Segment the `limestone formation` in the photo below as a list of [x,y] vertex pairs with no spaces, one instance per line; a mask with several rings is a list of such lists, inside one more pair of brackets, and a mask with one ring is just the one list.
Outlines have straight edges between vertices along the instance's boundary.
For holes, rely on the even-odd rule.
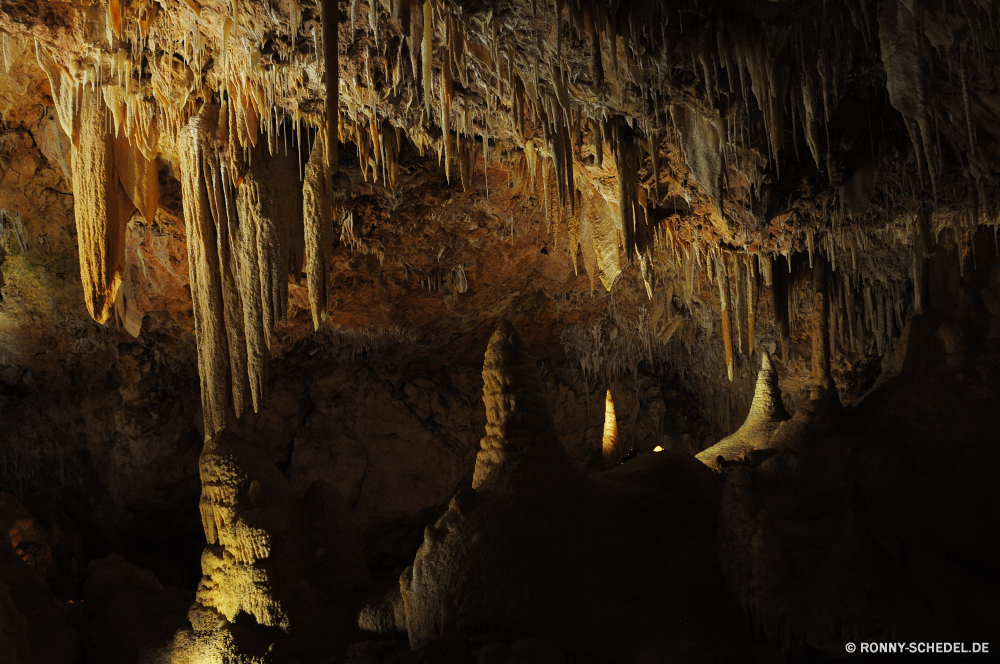
[[317,483],[301,502],[292,494],[283,475],[252,446],[225,431],[207,443],[200,460],[202,491],[200,509],[207,542],[201,561],[203,575],[194,604],[187,613],[190,626],[177,632],[172,646],[162,655],[169,661],[222,661],[263,656],[270,643],[304,634],[315,634],[326,623],[326,636],[316,647],[331,653],[342,641],[344,594],[363,588],[370,582],[348,518],[341,516],[345,507],[333,488]]
[[698,453],[695,457],[711,467],[716,468],[739,463],[758,463],[766,457],[772,435],[781,423],[789,419],[781,398],[781,392],[778,382],[778,375],[767,352],[761,352],[761,368],[758,374],[753,400],[745,422],[737,431],[714,445]]
[[107,128],[106,113],[101,94],[90,91],[84,87],[80,107],[80,125],[79,142],[73,146],[73,189],[79,245],[81,279],[84,285],[84,298],[89,312],[96,321],[103,323],[110,317],[121,281],[124,253],[125,226],[135,209],[119,182],[115,168],[114,140]]
[[[573,469],[554,434],[538,371],[517,330],[504,320],[491,339],[483,369],[488,432],[478,456],[473,488],[457,492],[438,523],[426,527],[422,547],[400,580],[406,627],[414,649],[443,632],[495,633],[508,638],[536,636],[550,640],[556,647],[591,656],[614,656],[668,642],[698,658],[704,651],[703,634],[697,608],[688,602],[685,587],[695,577],[711,586],[711,566],[699,564],[697,552],[708,544],[717,486],[710,472],[690,458],[669,453],[649,454],[645,463],[632,462],[595,483]],[[679,500],[688,506],[675,512]]]
[[477,456],[472,487],[476,490],[509,491],[512,485],[522,481],[529,482],[548,467],[560,469],[568,465],[564,450],[554,435],[551,416],[534,360],[528,352],[520,333],[509,321],[504,320],[498,326],[490,340],[483,367],[484,397],[487,418],[486,435],[481,442],[481,450]]
[[605,408],[605,415],[602,442],[602,453],[605,469],[609,469],[621,462],[621,450],[619,446],[619,438],[617,420],[614,405],[610,389],[606,393]]
[[[12,0],[0,4],[0,485],[13,554],[0,553],[1,660],[162,662],[471,661],[774,661],[843,656],[844,641],[994,641],[1000,618],[995,579],[1000,368],[1000,3],[990,0],[746,0],[514,1],[404,0],[138,0],[49,4]],[[201,489],[206,549],[193,511]]]
[[[255,408],[259,408],[267,383],[267,358],[271,343],[271,336],[276,326],[286,321],[288,304],[288,278],[290,273],[297,278],[301,269],[303,228],[302,188],[297,175],[299,171],[294,154],[288,150],[287,144],[274,146],[274,151],[262,140],[250,153],[249,164],[237,189],[236,205],[239,221],[232,246],[239,266],[237,282],[243,304],[244,319],[251,392]],[[284,127],[286,142],[289,129]]]
[[203,174],[211,167],[205,162],[215,156],[202,147],[217,124],[217,110],[205,107],[201,116],[192,118],[181,138],[179,145],[191,288],[198,348],[205,436],[210,438],[225,427],[231,392],[232,378],[222,282],[223,274],[220,264],[218,229],[211,211],[210,190]]
[[312,316],[314,330],[318,330],[320,325],[327,318],[329,293],[329,266],[333,240],[330,181],[324,157],[325,151],[324,135],[320,133],[314,142],[305,171],[303,186],[303,217],[305,241],[304,260],[310,308]]

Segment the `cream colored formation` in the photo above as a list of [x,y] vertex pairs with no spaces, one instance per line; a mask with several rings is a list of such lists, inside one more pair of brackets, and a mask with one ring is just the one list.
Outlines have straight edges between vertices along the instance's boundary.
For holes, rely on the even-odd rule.
[[[135,207],[150,221],[157,208],[157,157],[185,172],[191,121],[215,106],[222,120],[213,137],[209,209],[225,209],[226,222],[213,217],[222,252],[218,266],[192,265],[196,293],[210,299],[197,305],[206,395],[207,433],[220,428],[227,401],[235,415],[261,399],[271,329],[285,317],[285,271],[297,280],[304,262],[314,325],[322,323],[329,293],[328,254],[335,214],[328,204],[340,141],[356,144],[361,175],[396,191],[404,136],[423,155],[436,153],[449,181],[456,165],[464,188],[474,187],[473,171],[505,169],[508,182],[541,205],[556,249],[567,249],[577,270],[579,256],[592,282],[610,289],[626,264],[636,261],[651,300],[663,280],[685,282],[677,291],[689,312],[704,299],[701,277],[718,286],[727,372],[732,379],[739,355],[756,352],[758,272],[770,275],[772,259],[803,250],[828,257],[832,267],[851,265],[831,294],[831,337],[849,335],[837,345],[854,350],[873,337],[881,353],[905,316],[908,274],[884,280],[870,250],[880,245],[913,244],[913,210],[888,225],[865,216],[875,190],[890,198],[921,185],[926,174],[937,193],[941,137],[969,145],[984,108],[971,93],[964,63],[954,73],[963,90],[960,127],[930,101],[919,63],[936,55],[909,44],[897,45],[908,66],[881,54],[892,88],[889,100],[905,115],[917,158],[916,172],[881,173],[869,163],[850,176],[836,171],[828,131],[858,54],[878,32],[884,49],[913,24],[944,40],[955,29],[895,2],[876,16],[839,5],[827,9],[828,32],[809,21],[793,21],[780,42],[737,22],[700,26],[698,15],[655,5],[650,16],[589,2],[530,2],[530,10],[499,15],[469,11],[444,0],[353,1],[342,24],[336,3],[167,2],[138,1],[71,10],[101,37],[67,44],[66,36],[52,29],[5,24],[4,63],[35,38],[36,58],[48,77],[60,124],[73,141],[81,271],[88,308],[97,321],[107,321],[116,301],[132,332],[140,315],[120,299],[123,228]],[[749,203],[779,171],[789,123],[815,165],[837,187],[778,216],[778,233],[761,232],[772,220]],[[288,165],[304,200],[304,225],[271,219],[254,164],[287,150],[313,166]],[[987,185],[979,178],[968,187],[980,193],[975,202],[937,210],[930,229],[954,228],[964,256],[966,234],[982,222],[997,224]],[[786,307],[773,313],[784,339],[790,335],[795,313]],[[662,213],[682,199],[694,221]],[[213,304],[219,290],[242,297],[239,305]],[[681,85],[673,72],[690,64],[695,83]],[[228,387],[216,356],[230,356]],[[311,147],[325,143],[322,169]],[[201,221],[188,221],[205,239],[210,235]],[[974,42],[981,39],[981,21],[970,24]],[[247,369],[235,347],[246,343]],[[196,247],[190,255],[205,263],[208,255]],[[221,314],[227,334],[214,330]]]
[[321,481],[314,484],[302,499],[296,498],[282,473],[250,444],[225,432],[207,443],[199,462],[202,485],[200,508],[207,544],[201,558],[202,578],[188,616],[189,625],[178,631],[169,647],[145,660],[165,664],[203,664],[207,662],[264,661],[274,640],[299,635],[322,634],[326,657],[343,644],[344,598],[372,583],[345,502],[333,486]]

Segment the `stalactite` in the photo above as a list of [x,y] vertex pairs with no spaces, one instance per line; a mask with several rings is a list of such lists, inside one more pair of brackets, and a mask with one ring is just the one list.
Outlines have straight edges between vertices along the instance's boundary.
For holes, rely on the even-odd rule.
[[295,156],[278,151],[272,156],[262,142],[250,152],[249,164],[236,198],[239,226],[234,245],[239,266],[240,289],[244,306],[244,315],[248,352],[248,369],[255,411],[260,405],[266,383],[266,366],[272,331],[279,322],[284,322],[287,312],[287,282],[290,269],[292,226],[302,224],[302,189],[298,179],[298,165]]
[[329,290],[329,266],[333,243],[332,222],[328,212],[331,208],[330,193],[328,186],[329,179],[325,171],[326,158],[324,153],[325,141],[321,131],[315,140],[306,167],[303,185],[303,217],[305,236],[305,267],[309,300],[314,329],[318,330],[328,313]]
[[155,214],[159,204],[160,192],[158,174],[154,160],[147,159],[137,147],[133,147],[125,136],[114,139],[114,165],[116,173],[126,194],[148,223],[152,224],[155,220]]
[[886,321],[885,300],[880,292],[874,295],[874,330],[877,348],[879,355],[884,355],[886,351],[887,340],[885,335]]
[[181,168],[182,197],[186,230],[192,303],[194,312],[203,413],[205,438],[209,439],[226,426],[226,413],[230,400],[231,374],[216,230],[211,214],[209,195],[203,176],[205,156],[201,148],[203,123],[211,123],[207,109],[202,115],[193,118],[179,136],[178,145]]
[[428,119],[432,117],[432,109],[431,100],[433,77],[433,38],[434,26],[432,0],[425,0],[423,7],[423,32],[421,49],[425,111]]
[[110,316],[121,284],[124,259],[126,225],[135,208],[120,183],[115,166],[115,148],[113,136],[108,132],[106,112],[101,93],[84,86],[80,104],[78,145],[72,147],[73,192],[81,275],[84,288],[84,298],[89,313],[98,323],[104,323]]
[[597,167],[602,168],[603,166],[604,152],[603,135],[599,123],[594,120],[590,120],[590,129],[594,144],[593,148]]
[[383,157],[383,161],[385,166],[385,175],[390,188],[395,194],[399,168],[399,151],[398,132],[387,120],[383,120],[381,133]]
[[754,270],[754,259],[752,255],[747,258],[746,267],[747,276],[746,283],[746,295],[748,322],[747,341],[748,339],[748,354],[752,355],[755,348],[755,338],[757,295],[757,276]]
[[409,30],[407,43],[411,65],[412,82],[416,99],[410,100],[413,105],[417,99],[422,99],[421,91],[422,87],[422,64],[421,47],[424,37],[424,12],[422,3],[418,0],[412,0],[408,3],[409,21]]
[[328,144],[327,148],[328,168],[330,176],[337,173],[338,167],[339,105],[339,3],[335,0],[321,0],[324,53],[324,66],[326,89],[326,119],[327,129],[326,133]]
[[612,120],[613,150],[618,178],[618,186],[621,211],[621,226],[623,230],[626,258],[631,262],[637,255],[641,256],[651,244],[651,230],[647,224],[637,224],[635,210],[639,207],[637,198],[638,178],[638,153],[633,132],[622,117],[618,116]]
[[43,45],[36,41],[35,48],[37,62],[48,78],[52,97],[60,125],[74,146],[78,145],[80,134],[81,122],[83,118],[83,109],[78,107],[78,101],[82,101],[84,95],[83,87],[78,84],[68,72],[55,62]]
[[914,226],[914,237],[913,244],[914,248],[913,265],[914,295],[914,306],[916,314],[926,314],[928,309],[928,263],[927,258],[932,238],[929,218],[925,210],[921,207],[917,214],[916,222]]
[[446,180],[450,183],[450,168],[453,152],[453,144],[451,128],[451,109],[453,86],[453,74],[450,54],[452,41],[455,36],[451,33],[449,21],[448,40],[442,60],[440,91],[440,123],[444,148],[445,170]]
[[723,341],[728,380],[732,382],[734,378],[734,364],[731,329],[729,298],[729,280],[723,258],[716,260],[717,280],[720,296]]
[[732,271],[731,269],[733,290],[732,292],[735,297],[731,300],[734,306],[733,316],[732,317],[735,323],[735,335],[737,350],[741,355],[744,354],[743,322],[745,319],[743,317],[746,310],[746,304],[744,300],[745,294],[745,289],[742,282],[742,269],[738,257],[731,254]]

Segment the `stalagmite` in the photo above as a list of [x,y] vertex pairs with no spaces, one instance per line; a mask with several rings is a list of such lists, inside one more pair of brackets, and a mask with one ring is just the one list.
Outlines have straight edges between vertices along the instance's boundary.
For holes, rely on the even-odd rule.
[[602,442],[602,455],[605,469],[609,469],[621,463],[621,452],[619,446],[619,439],[617,422],[614,403],[612,397],[611,391],[607,389],[605,409],[605,415]]
[[565,451],[553,433],[553,424],[538,369],[519,332],[509,321],[503,320],[489,341],[483,368],[484,392],[487,420],[486,428],[487,434],[481,441],[481,450],[477,456],[472,487],[478,491],[491,490],[501,492],[509,489],[519,473],[530,473],[551,463],[565,463]]
[[81,274],[84,290],[84,299],[89,313],[98,323],[104,323],[110,316],[121,283],[124,258],[126,224],[135,209],[117,177],[114,140],[108,131],[106,113],[101,93],[84,86],[80,105],[79,124],[79,142],[72,147],[73,191]]
[[302,497],[296,496],[285,477],[256,446],[226,431],[206,442],[198,463],[202,488],[199,505],[206,542],[201,558],[202,577],[187,617],[189,624],[178,630],[166,651],[170,662],[223,662],[248,653],[266,651],[267,644],[304,634],[308,639],[322,628],[322,634],[338,639],[342,630],[326,596],[367,589],[371,582],[343,499],[329,483],[318,480]]
[[755,454],[768,448],[769,439],[782,422],[790,418],[783,405],[776,371],[767,352],[761,352],[761,369],[758,374],[755,391],[750,410],[744,423],[736,432],[714,445],[698,453],[695,457],[707,465],[716,468],[726,465],[755,463],[768,454]]
[[332,220],[328,212],[331,208],[328,180],[324,166],[326,162],[324,150],[326,144],[321,134],[315,141],[306,167],[303,188],[303,217],[305,236],[305,268],[310,307],[314,328],[318,330],[321,323],[326,319],[329,295],[329,266],[333,237]]
[[210,211],[209,193],[203,178],[205,156],[201,148],[203,124],[211,124],[210,112],[207,106],[202,114],[193,118],[181,133],[178,142],[180,161],[184,216],[186,228],[191,292],[194,314],[200,376],[205,439],[210,438],[226,426],[226,412],[229,404],[231,374],[216,230]]

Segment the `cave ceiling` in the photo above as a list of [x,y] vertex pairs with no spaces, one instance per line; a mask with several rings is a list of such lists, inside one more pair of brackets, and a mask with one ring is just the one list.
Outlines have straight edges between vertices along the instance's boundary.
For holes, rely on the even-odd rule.
[[[46,254],[50,272],[70,281],[75,243],[83,295],[8,297],[7,358],[44,372],[41,350],[113,328],[133,336],[159,333],[196,341],[207,434],[259,403],[267,389],[268,358],[348,329],[389,346],[473,360],[499,318],[514,318],[543,355],[579,357],[582,369],[603,377],[625,375],[643,361],[680,366],[693,390],[721,392],[735,379],[737,402],[749,403],[757,347],[779,352],[794,375],[789,344],[808,336],[810,299],[794,287],[819,256],[831,271],[841,347],[880,357],[917,306],[913,261],[921,228],[955,246],[963,268],[979,225],[996,226],[998,7],[986,1],[589,2],[467,2],[355,0],[339,3],[116,1],[104,3],[13,2],[1,11],[7,171],[15,169],[29,139],[40,152],[36,196],[21,189],[5,210],[7,253]],[[79,320],[80,302],[102,327],[96,333]],[[73,208],[74,227],[50,221]]]

